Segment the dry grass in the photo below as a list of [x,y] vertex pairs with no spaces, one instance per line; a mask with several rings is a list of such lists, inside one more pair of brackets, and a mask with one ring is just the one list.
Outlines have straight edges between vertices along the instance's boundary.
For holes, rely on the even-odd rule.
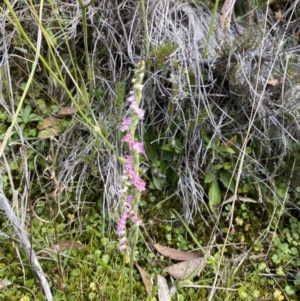
[[[213,215],[207,205],[207,191],[204,180],[208,171],[207,166],[224,158],[223,154],[213,154],[210,147],[217,143],[228,143],[233,137],[237,137],[235,160],[236,164],[232,172],[237,196],[240,182],[255,187],[259,204],[267,201],[263,195],[271,195],[278,203],[269,213],[271,225],[278,209],[287,199],[277,197],[275,180],[282,164],[291,153],[291,144],[297,144],[300,136],[299,121],[299,85],[297,75],[300,58],[298,45],[294,45],[290,32],[291,12],[296,6],[292,6],[280,20],[276,21],[267,7],[263,9],[254,8],[251,15],[255,24],[251,25],[248,17],[241,17],[241,23],[233,23],[228,30],[224,30],[217,14],[212,37],[207,40],[211,19],[211,11],[201,2],[192,4],[185,1],[172,0],[168,1],[155,0],[146,2],[146,16],[142,16],[140,2],[130,0],[93,2],[85,8],[86,22],[79,1],[60,1],[45,3],[42,25],[54,34],[51,44],[44,43],[41,52],[75,99],[82,106],[84,113],[91,122],[100,125],[109,141],[121,156],[121,146],[119,128],[122,116],[126,114],[124,100],[129,91],[134,68],[141,60],[146,59],[147,67],[142,106],[147,115],[140,129],[141,140],[149,129],[155,128],[155,143],[175,145],[179,139],[183,148],[169,167],[179,177],[173,192],[181,202],[183,216],[187,222],[193,224],[195,215],[200,214],[207,225],[213,219],[216,225],[211,234],[212,241],[220,234],[219,215]],[[19,208],[24,214],[31,185],[36,182],[58,205],[56,214],[63,216],[73,209],[79,221],[81,211],[100,197],[112,227],[119,200],[121,171],[115,154],[86,126],[87,122],[80,117],[74,117],[75,124],[48,142],[37,140],[33,143],[25,138],[18,122],[14,129],[19,137],[19,141],[10,140],[9,161],[23,162],[19,187],[15,187],[11,167],[3,156],[4,170],[9,176],[12,194],[20,188],[19,196],[23,207]],[[18,104],[15,92],[26,79],[31,66],[30,53],[35,51],[24,40],[17,46],[23,45],[26,60],[23,67],[20,63],[21,53],[14,48],[15,39],[19,39],[18,27],[7,23],[12,14],[5,15],[3,11],[0,17],[0,32],[3,38],[0,50],[3,54],[1,58],[1,107],[13,118]],[[41,71],[44,67],[40,60],[35,80],[43,84],[43,95],[61,106],[73,105],[66,90],[47,72]],[[37,22],[32,22],[34,13],[40,9],[38,4],[11,1],[11,5],[31,40],[35,42],[39,26]],[[34,152],[34,162],[43,161],[45,165],[32,171],[28,166],[26,151],[34,149],[35,143],[41,145]],[[221,265],[224,248],[220,248],[221,255],[214,283],[215,287],[227,285],[222,280],[226,267],[222,270]],[[231,214],[228,218],[230,230],[234,222],[234,200]],[[266,229],[256,240],[263,241],[271,229]],[[24,74],[11,74],[16,67],[24,70]],[[144,32],[143,19],[147,17],[148,33]],[[216,291],[212,289],[208,300],[213,300]],[[203,130],[209,136],[208,143],[203,137]],[[206,58],[203,53],[208,42],[208,50]],[[149,50],[145,44],[145,34],[149,42]],[[230,195],[228,191],[223,194],[225,200]],[[151,168],[151,162],[146,159],[146,165]],[[25,218],[21,213],[20,217],[24,224]]]

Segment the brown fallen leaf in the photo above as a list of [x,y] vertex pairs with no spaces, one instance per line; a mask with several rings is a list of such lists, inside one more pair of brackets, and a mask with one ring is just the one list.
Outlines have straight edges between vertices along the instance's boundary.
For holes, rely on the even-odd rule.
[[225,1],[221,9],[221,13],[220,20],[223,25],[224,27],[224,25],[228,28],[229,28],[231,19],[231,17],[236,0],[225,0]]
[[225,142],[224,142],[220,145],[230,147],[234,146],[237,140],[237,136],[236,135],[234,136],[229,140]]
[[45,251],[41,252],[40,256],[44,257],[47,256],[47,252],[56,252],[54,253],[61,252],[67,250],[73,249],[77,250],[82,249],[88,250],[87,249],[85,246],[78,242],[70,240],[65,240],[67,241],[62,241],[56,244],[49,247],[50,248],[45,249]]
[[152,294],[153,285],[151,280],[147,272],[141,267],[137,264],[135,264],[142,278],[143,283],[145,286],[147,292],[149,296]]
[[238,196],[233,195],[232,196],[225,200],[222,204],[223,205],[234,202],[235,201],[239,201],[251,203],[259,203],[259,201],[257,201],[251,198],[247,197],[245,197],[237,195]]
[[163,272],[166,272],[176,279],[185,279],[189,277],[193,273],[194,276],[199,276],[206,264],[206,258],[197,258],[197,259],[186,261],[179,263],[175,264],[164,269],[163,268]]
[[171,300],[171,296],[170,291],[168,286],[167,281],[163,276],[158,274],[157,276],[158,294],[158,301],[169,301]]
[[203,253],[199,252],[186,252],[182,251],[172,248],[163,246],[156,244],[154,244],[155,249],[160,253],[165,256],[170,258],[174,260],[183,261],[196,259],[201,257]]
[[278,79],[274,79],[272,80],[268,80],[267,79],[266,84],[273,86],[275,86],[279,85],[279,80]]
[[38,126],[37,124],[37,129],[41,130],[46,129],[50,127],[51,127],[55,126],[59,124],[60,120],[52,118],[46,118],[39,122]]
[[57,113],[58,116],[67,115],[72,115],[76,113],[77,111],[78,110],[74,107],[61,107]]

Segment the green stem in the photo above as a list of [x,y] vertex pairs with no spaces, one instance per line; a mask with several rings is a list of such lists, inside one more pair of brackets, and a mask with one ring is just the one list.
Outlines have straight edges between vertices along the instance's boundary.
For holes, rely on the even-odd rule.
[[[38,62],[39,59],[41,46],[42,36],[41,30],[38,30],[37,45],[37,47],[35,53],[35,57],[30,74],[19,103],[15,113],[14,115],[10,126],[6,132],[4,138],[0,147],[0,157],[1,157],[7,144],[8,140],[15,125],[17,121],[18,116],[20,112],[24,101],[30,86],[33,80],[33,79]],[[9,1],[8,3],[6,3],[7,7],[9,8],[11,7]],[[41,8],[43,4],[41,2]],[[7,0],[4,1],[7,2]]]
[[[136,245],[138,241],[138,227],[136,223],[133,223],[131,227],[130,240],[130,267],[129,265],[130,271],[129,275],[130,289],[130,301],[134,301],[133,283],[134,277],[133,278],[134,258]],[[133,82],[133,88],[135,100],[138,107],[142,98],[142,84],[144,75],[145,65],[144,60],[138,64],[135,72],[135,76]],[[135,215],[138,211],[138,207],[140,200],[141,192],[136,188],[132,188],[132,209]],[[130,152],[133,162],[134,173],[139,178],[140,158],[139,154],[136,150],[132,149]],[[137,126],[139,121],[138,117],[133,110],[131,113],[131,123],[129,129],[129,133],[134,139]]]
[[148,31],[147,18],[145,6],[145,0],[140,0],[142,13],[143,23],[144,30],[145,34],[144,33],[146,48],[146,53],[145,60],[147,60],[149,52],[149,40]]
[[[0,11],[4,14],[5,14],[7,18],[12,24],[14,26],[15,26],[30,47],[37,55],[39,59],[47,70],[51,75],[65,91],[68,96],[74,104],[80,114],[84,119],[87,124],[91,127],[93,127],[94,126],[92,122],[88,119],[82,111],[80,107],[65,84],[56,74],[49,65],[45,59],[37,50],[37,49],[31,41],[30,39],[25,32],[16,15],[8,0],[4,0],[13,17],[13,20],[6,14],[4,10],[0,7]],[[45,34],[45,31],[39,22],[40,27],[39,27],[41,31]]]
[[213,13],[211,19],[208,35],[206,44],[203,55],[203,58],[206,59],[207,57],[208,52],[209,48],[210,41],[212,34],[216,17],[218,7],[219,3],[219,0],[216,0],[215,3]]
[[[44,57],[40,53],[39,49],[36,48],[27,35],[24,30],[13,8],[8,0],[4,0],[5,3],[12,16],[12,18],[0,7],[0,12],[4,14],[8,21],[19,31],[21,35],[29,46],[35,53],[37,58],[41,61],[43,65],[51,75],[64,90],[76,108],[83,119],[86,126],[95,131],[108,147],[117,157],[120,162],[122,161],[115,149],[108,141],[103,134],[99,126],[93,124],[90,120],[84,113],[78,103],[72,95],[70,90],[69,90],[64,82],[56,63],[57,72],[60,74],[59,78],[49,65]],[[49,41],[47,33],[42,25],[40,19],[35,19],[39,25],[39,29],[43,34],[50,48],[54,46]],[[13,120],[12,126],[8,130],[4,139],[5,143],[8,139],[21,108],[20,104]],[[21,104],[28,90],[33,77],[34,73],[31,72],[27,85],[26,84],[27,89],[24,90],[23,96],[20,103]],[[0,151],[0,156],[4,148],[5,144],[3,142]],[[75,84],[78,92],[82,95],[81,91],[77,84]],[[35,61],[34,63],[36,68],[37,61]],[[72,75],[67,71],[72,79]]]
[[135,301],[134,298],[133,286],[134,282],[134,277],[133,273],[134,269],[134,265],[135,257],[134,259],[136,245],[138,240],[138,226],[135,224],[132,225],[131,236],[132,234],[130,242],[131,240],[130,248],[131,246],[130,255],[130,264],[129,269],[130,267],[129,274],[129,278],[130,284],[129,282],[130,288],[130,301]]
[[83,31],[84,47],[86,60],[87,68],[87,72],[89,84],[89,89],[92,89],[93,85],[93,70],[92,72],[90,57],[88,47],[88,41],[87,24],[86,11],[86,7],[92,4],[92,2],[91,2],[86,6],[84,6],[82,0],[79,0],[79,4],[81,8],[82,12],[82,17]]
[[[59,29],[63,34],[63,39],[67,48],[69,55],[72,67],[73,67],[73,71],[75,79],[75,82],[78,82],[78,78],[76,64],[75,59],[76,61],[76,56],[74,61],[74,55],[73,57],[71,47],[70,45],[64,29],[64,27],[61,21],[61,18],[57,12],[59,11],[55,8],[55,4],[54,1],[56,0],[51,0],[49,1],[52,12],[54,14],[55,18],[55,22],[57,22],[59,27]],[[73,53],[75,53],[74,50]]]

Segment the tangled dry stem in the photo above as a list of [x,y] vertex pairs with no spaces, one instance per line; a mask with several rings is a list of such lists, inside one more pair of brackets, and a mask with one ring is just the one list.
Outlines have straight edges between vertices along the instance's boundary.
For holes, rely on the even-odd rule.
[[[181,158],[171,167],[179,175],[177,194],[182,201],[185,219],[192,223],[195,210],[202,214],[206,204],[201,174],[209,160],[207,147],[200,133],[203,128],[211,136],[211,143],[215,138],[224,141],[235,135],[244,137],[251,123],[250,139],[260,141],[262,146],[256,153],[248,156],[248,161],[254,163],[256,172],[268,179],[269,173],[261,160],[260,153],[269,151],[270,156],[279,156],[278,164],[287,153],[290,141],[295,141],[299,135],[299,112],[297,102],[299,98],[299,89],[295,79],[290,78],[290,66],[299,62],[298,48],[290,47],[290,41],[287,36],[288,26],[283,30],[278,21],[274,21],[266,12],[258,10],[253,11],[257,20],[264,20],[250,27],[246,22],[233,24],[225,31],[217,16],[213,35],[208,44],[208,57],[203,58],[212,12],[202,3],[192,4],[186,1],[171,0],[167,1],[155,0],[146,2],[146,14],[150,47],[150,54],[147,58],[147,70],[142,107],[147,113],[141,134],[153,125],[157,130],[157,141],[162,143],[168,141],[175,143],[177,136],[184,137]],[[117,83],[124,83],[129,90],[132,71],[138,62],[145,58],[145,34],[143,30],[143,19],[139,2],[131,0],[98,1],[86,8],[92,67],[94,71],[93,89],[103,91],[101,100],[94,95],[90,100],[90,107],[96,120],[102,125],[108,126],[107,138],[119,149],[120,145],[116,132],[119,126],[119,120],[107,120],[107,116],[121,116],[116,104],[117,92]],[[57,138],[56,149],[57,170],[56,177],[67,188],[76,187],[75,199],[70,199],[70,203],[80,207],[84,206],[87,196],[82,188],[99,181],[104,183],[104,203],[111,216],[118,203],[118,192],[121,186],[120,179],[121,174],[115,157],[107,151],[101,141],[78,125]],[[49,8],[44,19],[52,28],[58,40],[62,36],[69,41],[74,40],[76,45],[82,44],[82,11],[77,1],[56,1],[56,10],[62,12],[60,21],[65,24],[64,31],[56,30],[53,11]],[[163,68],[154,53],[158,48],[166,45],[172,45],[173,51],[162,58]],[[91,177],[91,171],[84,158],[91,156],[98,169],[98,176]],[[204,109],[207,115],[206,121],[196,127],[190,126],[201,118]],[[7,46],[12,36],[2,31],[5,26],[5,18],[1,18],[2,33],[6,38]],[[13,114],[15,105],[4,102],[1,104]],[[253,175],[253,169],[244,168],[242,178]],[[68,190],[64,189],[58,197],[62,200],[68,196]],[[19,10],[20,18],[25,18],[24,10]]]

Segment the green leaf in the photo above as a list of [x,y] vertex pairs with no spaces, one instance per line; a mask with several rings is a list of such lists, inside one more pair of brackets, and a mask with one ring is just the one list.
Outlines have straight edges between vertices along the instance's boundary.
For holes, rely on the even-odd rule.
[[298,249],[295,247],[291,247],[290,251],[293,256],[297,256],[298,254]]
[[256,298],[258,298],[260,295],[260,291],[259,290],[255,290],[252,292],[252,296]]
[[246,287],[243,286],[238,289],[238,294],[241,299],[247,299],[248,297],[248,293],[246,291]]
[[161,145],[161,150],[172,152],[174,152],[174,148],[170,145],[172,144],[166,144],[162,146]]
[[158,151],[157,151],[159,147],[157,143],[153,143],[153,144],[146,142],[145,143],[145,147],[147,155],[150,161],[153,162],[157,161],[158,157]]
[[232,175],[224,171],[221,170],[219,171],[220,179],[223,185],[233,193],[235,192],[235,181],[232,177]]
[[59,133],[58,134],[57,129],[56,127],[52,127],[44,130],[39,131],[38,136],[38,138],[43,139],[45,139],[53,137],[58,135]]
[[212,169],[217,170],[221,170],[219,169],[223,168],[223,164],[216,164],[212,166]]
[[298,272],[295,277],[294,284],[296,286],[300,286],[300,272]]
[[32,109],[30,105],[27,105],[23,111],[22,114],[22,118],[24,123],[28,123],[30,119],[29,116],[30,118],[30,114]]
[[266,263],[264,262],[260,263],[258,266],[258,270],[261,271],[265,270],[267,267]]
[[281,261],[278,256],[279,255],[275,254],[272,256],[272,260],[275,264],[279,264]]
[[105,254],[104,256],[103,254],[102,261],[107,264],[109,262],[110,258],[111,257],[107,254]]
[[183,147],[183,146],[182,142],[178,139],[175,140],[175,145],[174,149],[176,154],[181,154]]
[[214,181],[215,180],[215,176],[214,176],[211,174],[207,173],[205,176],[204,183],[210,183]]
[[281,291],[277,289],[276,289],[273,294],[273,296],[275,300],[280,300],[278,301],[284,300],[284,296],[283,296]]
[[287,193],[287,189],[285,188],[278,188],[277,191],[279,197],[284,198],[289,198],[289,194]]
[[235,153],[235,151],[231,148],[227,146],[219,145],[221,146],[216,146],[215,148],[222,153],[236,154]]
[[51,29],[50,27],[46,26],[47,38],[54,47],[57,46],[58,43],[54,33]]
[[209,116],[208,111],[212,109],[212,107],[210,104],[210,109],[205,108],[201,109],[199,113],[199,117],[195,120],[191,121],[189,125],[189,130],[195,129],[194,128],[202,125],[208,117]]
[[226,170],[228,170],[232,169],[232,165],[228,162],[225,162],[223,165],[223,169]]
[[294,295],[295,294],[295,290],[290,286],[289,285],[285,286],[285,291],[287,295]]
[[219,186],[217,181],[214,180],[211,185],[210,189],[209,190],[209,207],[215,214],[215,210],[217,206],[221,203],[221,194]]
[[[208,145],[210,142],[210,138],[209,137],[204,129],[202,129],[201,132],[201,136],[205,141]],[[211,147],[212,146],[208,147],[211,148]]]
[[1,113],[0,111],[0,121],[5,121],[7,118],[6,114],[3,110]]
[[163,189],[166,183],[165,184],[165,179],[158,177],[157,177],[153,175],[152,178],[153,184],[156,189],[160,191]]
[[18,50],[23,53],[26,54],[28,53],[27,49],[26,49],[16,46],[13,47],[17,50]]

